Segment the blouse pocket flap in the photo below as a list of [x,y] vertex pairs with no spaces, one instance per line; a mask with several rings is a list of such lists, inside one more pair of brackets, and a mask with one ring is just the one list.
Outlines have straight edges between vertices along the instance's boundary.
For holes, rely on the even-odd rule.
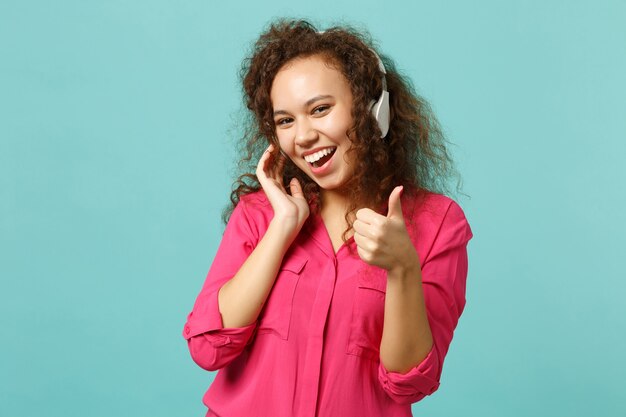
[[284,270],[292,272],[296,274],[300,274],[306,264],[308,259],[304,258],[291,256],[289,259],[280,266],[280,270]]
[[386,275],[383,271],[375,271],[377,272],[369,271],[365,271],[358,274],[357,280],[357,284],[359,288],[364,288],[376,290],[383,293],[386,293],[387,280]]

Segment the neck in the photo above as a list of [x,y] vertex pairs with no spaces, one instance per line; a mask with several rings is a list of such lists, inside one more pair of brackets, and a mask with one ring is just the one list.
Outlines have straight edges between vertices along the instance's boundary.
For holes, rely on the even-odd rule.
[[[335,190],[322,190],[320,197],[321,202],[320,213],[336,252],[343,243],[343,232],[348,228],[348,223],[345,217],[350,204],[350,200],[345,194]],[[345,237],[349,238],[354,234],[351,229]],[[353,215],[350,221],[354,221]]]
[[323,190],[320,194],[321,200],[321,209],[324,211],[341,211],[342,215],[346,213],[350,202],[348,196],[340,191],[336,190]]

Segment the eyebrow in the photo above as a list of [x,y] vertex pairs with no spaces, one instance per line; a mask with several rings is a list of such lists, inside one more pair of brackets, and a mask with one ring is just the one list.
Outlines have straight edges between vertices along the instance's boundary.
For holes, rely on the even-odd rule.
[[[307,107],[318,101],[330,98],[334,98],[333,97],[332,95],[318,95],[306,101],[305,106],[306,107]],[[288,112],[284,110],[277,110],[273,112],[274,117],[275,116],[288,114]]]

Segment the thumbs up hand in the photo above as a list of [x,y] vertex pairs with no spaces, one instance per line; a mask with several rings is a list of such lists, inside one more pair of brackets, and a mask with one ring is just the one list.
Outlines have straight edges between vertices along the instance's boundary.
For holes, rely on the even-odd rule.
[[402,186],[395,187],[389,196],[387,217],[382,215],[368,208],[357,210],[356,219],[353,224],[354,232],[354,238],[360,258],[367,263],[390,271],[396,269],[409,269],[419,265],[419,258],[408,234],[402,212],[401,202]]

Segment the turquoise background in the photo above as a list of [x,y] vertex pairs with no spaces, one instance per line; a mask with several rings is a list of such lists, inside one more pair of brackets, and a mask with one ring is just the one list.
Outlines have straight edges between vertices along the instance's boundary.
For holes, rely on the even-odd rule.
[[240,103],[237,72],[245,50],[273,16],[303,16],[323,25],[343,20],[365,26],[433,106],[450,140],[470,198],[458,198],[476,235],[469,245],[468,303],[449,353],[438,393],[413,406],[415,416],[625,416],[626,279],[621,262],[626,248],[626,207],[624,162],[626,154],[626,2],[622,1],[427,2],[337,1],[298,2],[118,1],[30,1],[0,2],[0,416],[204,416],[201,398],[214,376],[193,364],[180,332],[213,257],[223,229],[219,216],[229,194]]

